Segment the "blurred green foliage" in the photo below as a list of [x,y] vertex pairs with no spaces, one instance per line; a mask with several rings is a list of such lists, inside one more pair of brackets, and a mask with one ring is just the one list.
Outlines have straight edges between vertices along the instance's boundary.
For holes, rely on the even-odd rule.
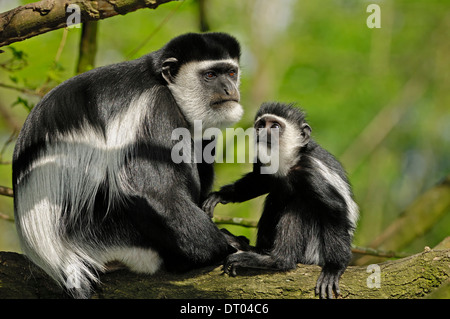
[[[242,73],[241,96],[246,115],[237,126],[250,127],[255,113],[262,101],[273,100],[296,103],[306,111],[316,140],[343,162],[348,172],[361,213],[354,244],[363,245],[368,243],[398,216],[401,211],[419,195],[450,173],[450,3],[446,0],[421,1],[417,0],[384,1],[330,0],[323,1],[265,0],[230,1],[206,0],[206,18],[211,30],[232,33],[242,44]],[[99,22],[97,67],[138,57],[159,48],[171,38],[185,32],[198,32],[200,24],[197,0],[166,3],[155,10],[141,10]],[[51,87],[75,74],[81,28],[67,31],[57,30],[14,44],[0,56],[0,65],[14,58],[17,67],[12,70],[0,68],[0,83],[30,89]],[[23,123],[29,107],[38,102],[39,97],[0,87],[0,105],[13,119],[0,118],[0,145],[7,141],[16,123]],[[262,209],[263,197],[241,204],[218,205],[215,214],[258,219]],[[433,246],[449,234],[450,218],[449,213],[426,235],[416,240],[407,250],[418,251],[426,245]],[[216,164],[216,187],[233,181],[251,169],[251,164]],[[0,250],[20,250],[12,223],[0,220]],[[365,10],[370,3],[378,3],[381,9],[381,29],[369,29],[365,21],[370,14]],[[0,165],[0,185],[11,186],[11,165]],[[12,199],[0,197],[0,213],[13,215]],[[255,239],[255,230],[234,226],[226,226],[230,231]],[[0,11],[11,9],[20,4],[32,2],[3,0],[0,4]],[[14,143],[5,148],[2,161],[10,161]]]

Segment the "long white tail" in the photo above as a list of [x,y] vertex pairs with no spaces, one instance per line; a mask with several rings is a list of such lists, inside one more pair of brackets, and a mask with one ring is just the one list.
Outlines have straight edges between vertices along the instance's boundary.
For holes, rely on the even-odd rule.
[[[101,245],[97,245],[97,251],[92,251],[92,245],[83,244],[83,241],[67,237],[66,227],[64,223],[68,221],[66,217],[70,216],[70,209],[93,205],[98,183],[89,182],[90,177],[85,174],[73,174],[74,167],[69,165],[67,153],[55,148],[55,152],[37,159],[26,171],[16,176],[15,185],[15,215],[16,225],[23,251],[29,259],[39,266],[57,282],[76,298],[84,298],[89,296],[92,283],[98,281],[96,273],[103,270],[101,258]],[[86,193],[73,195],[77,190],[81,191],[84,187]],[[72,198],[71,202],[66,200]]]
[[[76,298],[88,298],[92,289],[91,284],[98,281],[96,270],[102,270],[103,266],[99,261],[92,258],[88,248],[80,246],[76,246],[64,239],[61,233],[59,216],[61,216],[62,208],[50,202],[48,198],[43,198],[38,201],[30,201],[30,197],[37,198],[32,195],[28,195],[25,191],[21,191],[17,194],[16,209],[16,224],[19,234],[23,251],[27,257],[40,267],[60,285]],[[32,206],[27,205],[34,202]]]

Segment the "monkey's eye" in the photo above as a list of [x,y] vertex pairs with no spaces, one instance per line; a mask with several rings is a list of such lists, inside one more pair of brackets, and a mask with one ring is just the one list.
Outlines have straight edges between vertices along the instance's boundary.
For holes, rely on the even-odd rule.
[[211,71],[209,71],[204,74],[205,79],[210,80],[215,78],[216,77],[216,73]]
[[255,125],[255,128],[258,130],[265,128],[265,124],[261,121],[259,122]]
[[280,129],[281,127],[281,125],[279,123],[275,122],[271,125],[271,129]]
[[233,69],[229,71],[228,74],[230,77],[234,77],[236,75],[236,71]]

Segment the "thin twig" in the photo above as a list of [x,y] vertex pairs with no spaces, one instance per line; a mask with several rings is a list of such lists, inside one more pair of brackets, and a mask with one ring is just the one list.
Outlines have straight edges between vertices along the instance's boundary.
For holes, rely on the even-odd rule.
[[64,29],[62,37],[56,53],[55,58],[51,66],[50,67],[49,71],[47,71],[47,77],[43,84],[42,83],[41,87],[36,90],[39,94],[42,97],[53,88],[48,86],[52,79],[50,75],[50,70],[55,69],[57,68],[59,60],[61,56],[66,43],[68,32],[68,27],[64,28]]
[[65,46],[68,33],[68,27],[64,28],[62,39],[61,38],[60,44],[57,51],[54,62],[56,64],[59,60],[61,56],[63,50]]
[[2,219],[9,222],[13,222],[15,221],[14,218],[2,213],[0,213],[0,219]]
[[374,256],[380,257],[393,258],[402,258],[407,257],[413,255],[411,254],[402,252],[386,251],[370,248],[366,247],[352,246],[352,252],[355,253]]
[[19,122],[15,117],[12,112],[10,107],[6,107],[1,101],[0,103],[0,115],[3,119],[7,127],[8,127],[13,130],[14,134],[15,133],[21,130],[21,125]]
[[163,20],[153,31],[149,36],[145,39],[134,49],[127,55],[126,59],[128,60],[132,59],[137,52],[150,41],[165,24],[169,22],[169,21],[180,7],[183,5],[184,1],[181,1]]
[[8,165],[12,163],[11,161],[4,161],[3,158],[5,152],[9,144],[10,145],[17,137],[17,132],[15,129],[6,141],[0,151],[0,164],[3,165]]
[[1,87],[18,91],[25,94],[35,96],[41,97],[43,96],[39,93],[33,90],[26,88],[19,87],[3,83],[0,83],[0,87]]

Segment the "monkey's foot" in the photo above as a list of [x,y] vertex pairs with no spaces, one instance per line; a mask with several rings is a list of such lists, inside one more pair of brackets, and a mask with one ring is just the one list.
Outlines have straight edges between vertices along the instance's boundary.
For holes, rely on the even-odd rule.
[[336,295],[336,297],[340,295],[339,285],[339,281],[340,273],[331,272],[323,269],[317,281],[315,289],[315,294],[320,296],[320,298],[325,299],[333,299],[334,297],[333,291]]

